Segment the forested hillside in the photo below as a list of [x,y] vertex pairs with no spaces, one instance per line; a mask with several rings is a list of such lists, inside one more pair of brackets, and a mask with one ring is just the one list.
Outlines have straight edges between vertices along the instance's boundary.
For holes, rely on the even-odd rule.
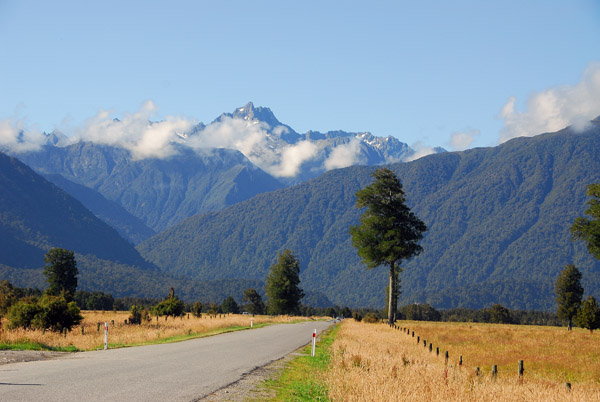
[[[390,165],[403,182],[410,207],[430,227],[423,242],[424,254],[403,265],[401,303],[428,302],[437,307],[480,307],[499,302],[511,308],[538,309],[554,309],[553,285],[559,271],[568,263],[575,263],[584,273],[583,285],[589,293],[600,295],[600,264],[588,255],[583,245],[571,241],[569,228],[574,218],[583,214],[586,202],[585,189],[588,184],[600,181],[600,126],[596,123],[580,134],[568,129],[535,137],[515,139],[496,147],[432,155],[409,163]],[[235,278],[239,277],[264,278],[278,251],[289,248],[295,251],[300,259],[302,284],[306,289],[320,291],[337,304],[355,306],[382,306],[385,295],[386,272],[381,270],[366,271],[351,244],[347,228],[357,223],[360,212],[354,208],[356,191],[370,182],[370,167],[352,167],[329,172],[314,180],[267,194],[260,195],[219,212],[195,216],[141,244],[138,248],[145,257],[167,272],[199,279]]]
[[163,297],[168,294],[170,287],[175,287],[178,295],[187,301],[200,300],[208,302],[220,302],[230,294],[240,300],[244,290],[249,287],[262,288],[262,280],[231,279],[201,282],[180,278],[176,278],[158,271],[156,267],[144,260],[130,243],[125,240],[112,228],[97,218],[79,202],[16,159],[0,153],[0,278],[8,280],[16,286],[46,288],[46,284],[42,269],[46,252],[53,247],[65,248],[75,252],[79,270],[79,289],[110,292],[115,296]]

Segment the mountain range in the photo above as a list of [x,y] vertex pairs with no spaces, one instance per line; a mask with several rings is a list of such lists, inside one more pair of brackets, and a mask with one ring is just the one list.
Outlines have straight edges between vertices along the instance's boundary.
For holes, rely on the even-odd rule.
[[[48,144],[38,150],[14,154],[36,172],[10,156],[0,155],[0,275],[20,286],[43,286],[43,255],[51,246],[74,249],[80,266],[82,289],[109,291],[115,295],[162,296],[164,284],[175,287],[186,300],[221,301],[227,294],[239,298],[246,287],[262,288],[270,265],[284,248],[292,249],[300,259],[302,287],[319,304],[379,307],[384,304],[386,279],[385,269],[366,270],[351,245],[348,228],[358,222],[361,211],[355,208],[355,192],[372,182],[371,171],[383,164],[396,172],[404,186],[410,208],[428,225],[421,255],[403,264],[401,303],[430,303],[438,308],[461,307],[479,308],[496,302],[512,308],[554,310],[553,286],[563,265],[573,263],[582,270],[586,293],[600,296],[600,264],[588,255],[584,245],[570,240],[569,226],[586,208],[585,186],[600,180],[600,120],[594,120],[583,132],[572,129],[512,140],[495,147],[438,153],[411,161],[414,151],[394,138],[377,138],[368,133],[312,132],[300,134],[278,121],[269,109],[248,104],[207,124],[198,124],[188,132],[179,132],[169,145],[174,152],[166,156],[140,157],[122,146],[80,141],[67,145],[58,133],[48,134]],[[237,140],[230,149],[211,146],[210,135]]]
[[[582,133],[570,128],[534,137],[514,139],[499,146],[431,155],[411,162],[390,165],[404,185],[409,205],[429,228],[422,243],[424,253],[403,265],[401,303],[428,302],[437,307],[481,307],[497,302],[512,308],[554,309],[554,282],[565,264],[574,263],[581,269],[588,294],[600,295],[600,263],[588,255],[584,246],[571,240],[569,229],[574,218],[582,215],[586,207],[585,189],[588,184],[600,181],[600,125],[597,120]],[[370,183],[373,167],[357,166],[328,172],[317,178],[291,187],[260,195],[217,212],[194,216],[140,244],[137,248],[143,256],[166,272],[201,280],[242,277],[264,278],[277,253],[286,248],[295,250],[301,263],[301,281],[307,289],[323,293],[336,304],[354,306],[381,306],[385,297],[386,272],[365,269],[351,245],[348,227],[357,223],[361,212],[355,208],[355,192]]]
[[[269,192],[318,175],[337,164],[365,163],[371,165],[379,165],[409,157],[414,151],[393,137],[382,138],[366,133],[329,132],[324,134],[312,131],[302,135],[278,121],[270,109],[249,104],[230,113],[224,113],[207,126],[201,123],[197,125],[188,133],[178,133],[172,144],[176,154],[163,157],[136,158],[130,151],[121,146],[82,141],[66,145],[64,136],[55,133],[49,134],[47,144],[39,150],[12,154],[80,201],[98,217],[117,229],[122,236],[135,244],[196,214],[219,210],[262,193]],[[208,135],[218,138],[229,135],[242,140],[253,139],[245,155],[237,149],[216,148],[207,146]],[[290,166],[281,160],[297,160],[301,153],[307,158]],[[263,169],[270,169],[280,173],[274,176]]]

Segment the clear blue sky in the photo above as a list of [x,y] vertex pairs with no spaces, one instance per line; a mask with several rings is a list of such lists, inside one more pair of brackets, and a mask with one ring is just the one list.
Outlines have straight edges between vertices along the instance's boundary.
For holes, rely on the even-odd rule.
[[[169,116],[183,116],[207,123],[219,115],[253,100],[255,105],[270,107],[278,118],[299,132],[336,130],[369,131],[378,136],[392,135],[405,142],[447,147],[452,133],[478,134],[469,146],[497,145],[504,122],[499,113],[514,96],[514,112],[528,114],[528,99],[537,94],[565,94],[568,99],[580,99],[568,90],[581,87],[584,73],[600,60],[600,1],[391,1],[387,2],[263,1],[36,1],[0,0],[0,119],[17,119],[45,131],[74,129],[102,109],[111,110],[115,117],[138,110],[145,101],[152,100],[158,108],[157,120]],[[600,99],[599,84],[586,96]]]

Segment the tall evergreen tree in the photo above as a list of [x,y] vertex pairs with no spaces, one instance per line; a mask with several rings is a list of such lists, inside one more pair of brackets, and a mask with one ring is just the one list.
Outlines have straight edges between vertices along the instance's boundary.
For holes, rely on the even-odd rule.
[[581,305],[576,318],[577,325],[583,328],[591,330],[590,331],[591,334],[594,329],[600,328],[600,308],[597,301],[593,296],[589,296]]
[[394,313],[397,308],[396,303],[399,292],[398,276],[401,271],[399,263],[421,253],[422,248],[418,243],[427,229],[426,225],[404,204],[406,200],[401,182],[391,170],[384,168],[377,170],[372,174],[375,180],[372,184],[357,192],[356,208],[366,208],[360,219],[360,224],[350,228],[352,242],[364,264],[370,269],[386,264],[389,268],[388,305],[388,321],[391,325],[394,321]]
[[582,276],[580,271],[573,265],[569,264],[562,271],[555,285],[556,301],[558,306],[557,315],[562,320],[568,320],[568,330],[572,330],[572,319],[576,316],[581,303],[584,290],[581,284],[581,280]]
[[282,314],[298,314],[300,307],[300,301],[304,294],[302,290],[299,286],[300,280],[299,276],[300,268],[298,259],[291,250],[287,249],[278,254],[278,261],[270,267],[270,271],[266,279],[266,292],[268,299],[268,310],[269,314],[277,315]]
[[249,313],[254,314],[264,314],[265,306],[263,302],[262,298],[258,292],[254,288],[249,288],[244,291],[242,302],[245,303],[244,307]]
[[223,302],[221,306],[223,312],[225,313],[229,313],[238,314],[239,312],[239,307],[237,303],[233,297],[232,296],[228,296]]
[[583,217],[576,218],[571,228],[571,232],[574,239],[584,240],[587,244],[588,250],[595,258],[600,260],[600,183],[599,183],[589,185],[586,192],[588,196],[593,197],[592,199],[588,201],[588,208],[585,212],[592,219],[587,219]]
[[49,286],[47,293],[51,295],[57,295],[64,291],[70,301],[74,297],[78,282],[78,271],[76,261],[74,256],[74,252],[60,248],[53,248],[45,255],[44,260],[47,264],[44,268],[44,275],[46,276]]

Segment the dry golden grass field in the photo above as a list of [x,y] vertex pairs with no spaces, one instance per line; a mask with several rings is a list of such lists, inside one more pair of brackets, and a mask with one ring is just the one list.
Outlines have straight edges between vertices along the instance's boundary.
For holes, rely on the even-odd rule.
[[[381,324],[369,324],[345,320],[331,348],[331,365],[325,376],[330,398],[334,401],[582,401],[600,401],[600,333],[590,335],[589,331],[577,330],[567,333],[566,328],[462,323],[438,323],[399,321],[396,326],[410,328],[410,333]],[[525,373],[521,379],[518,374],[518,360],[524,360]],[[494,363],[499,367],[497,379],[492,378],[491,367]],[[458,365],[459,355],[463,355],[463,366]],[[444,355],[448,349],[449,359],[446,365]],[[572,384],[571,391],[567,390],[566,381]],[[480,375],[476,375],[475,367],[480,367]],[[440,355],[436,356],[436,347],[440,347]],[[427,347],[423,347],[423,339],[427,340]],[[429,351],[430,341],[434,347]],[[417,335],[421,339],[417,345]]]
[[[81,311],[84,319],[81,325],[74,328],[65,335],[50,331],[16,329],[12,330],[5,329],[4,322],[0,331],[0,344],[39,343],[53,347],[66,348],[73,346],[80,350],[93,350],[104,347],[104,323],[109,322],[109,334],[108,339],[109,347],[135,345],[188,338],[222,332],[230,330],[250,327],[252,316],[235,314],[218,316],[212,319],[207,315],[197,318],[192,315],[181,318],[159,318],[158,324],[155,317],[151,322],[145,322],[140,325],[125,325],[124,321],[129,318],[130,312],[94,311]],[[258,326],[270,323],[291,322],[311,318],[282,316],[275,317],[265,316],[253,316],[253,325]],[[97,323],[101,323],[99,333]]]

